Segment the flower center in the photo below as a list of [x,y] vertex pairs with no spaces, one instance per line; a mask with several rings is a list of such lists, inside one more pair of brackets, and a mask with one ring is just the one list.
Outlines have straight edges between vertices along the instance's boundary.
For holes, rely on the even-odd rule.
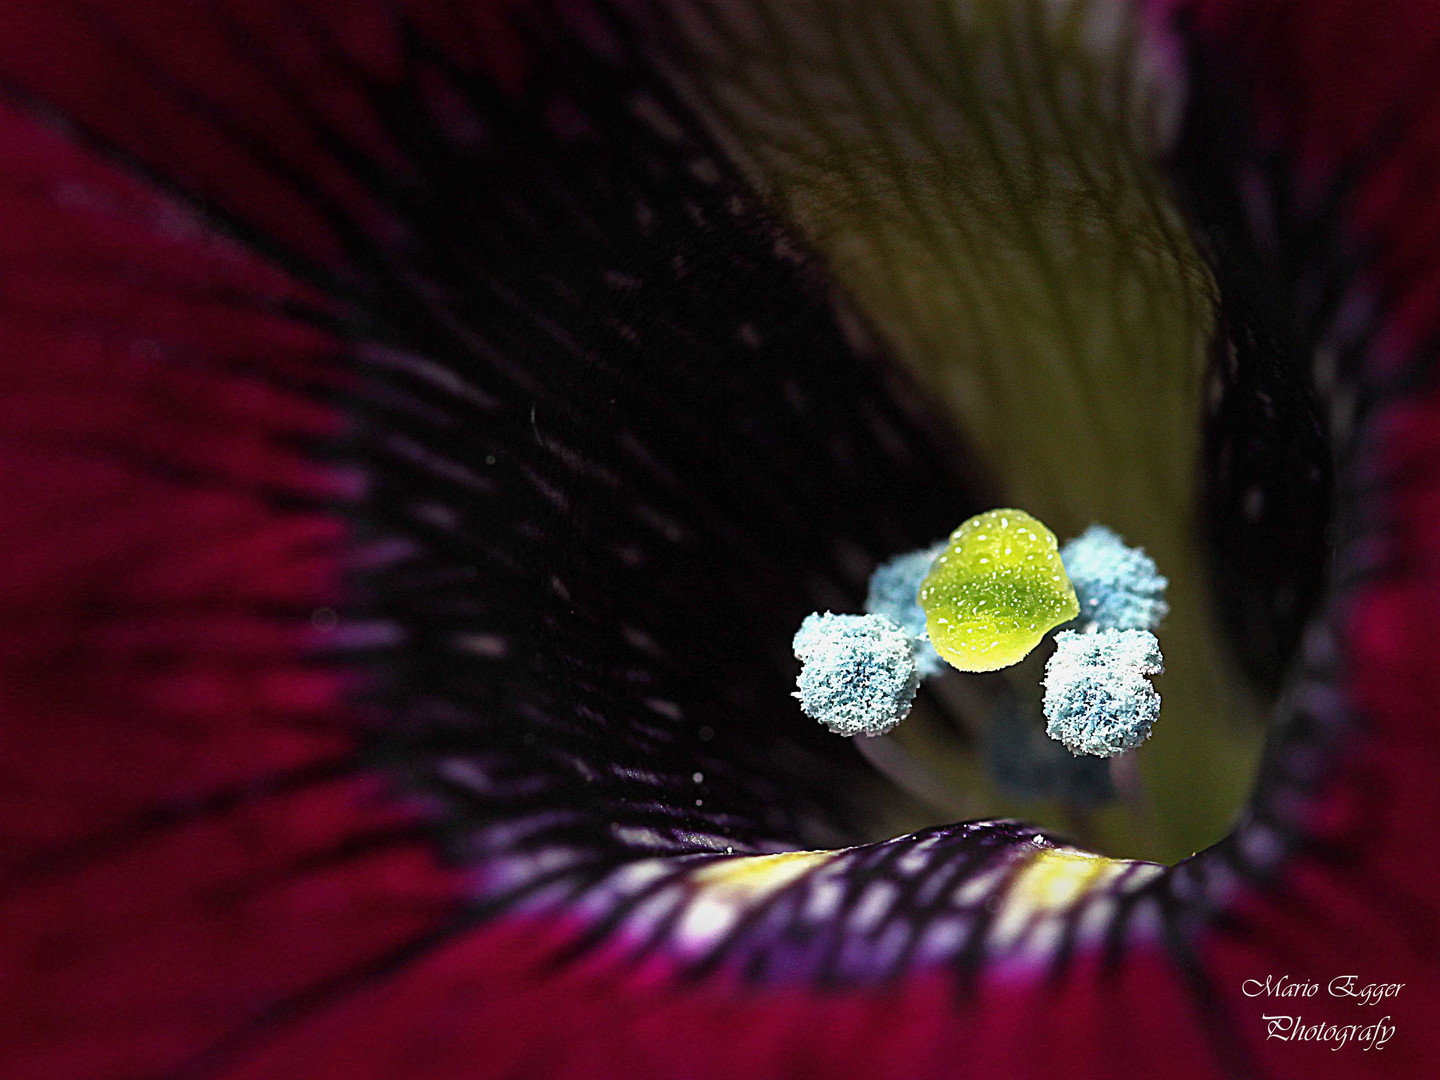
[[1063,4],[869,5],[764,2],[738,10],[681,4],[674,26],[683,85],[760,189],[807,235],[858,308],[922,385],[953,415],[991,472],[996,504],[1022,506],[1067,536],[1101,520],[1150,553],[1171,580],[1165,631],[1166,673],[1156,679],[1166,717],[1140,755],[1130,799],[1077,821],[1074,807],[1035,805],[1009,797],[977,763],[974,740],[953,717],[967,707],[944,699],[895,733],[898,750],[924,767],[952,797],[940,813],[1008,811],[1072,831],[1111,854],[1166,860],[1181,858],[1223,836],[1252,783],[1263,731],[1260,706],[1229,656],[1215,616],[1200,525],[1201,439],[1206,362],[1216,330],[1217,287],[1183,220],[1157,161],[1171,150],[1181,103],[1178,63],[1129,5],[1107,0]]

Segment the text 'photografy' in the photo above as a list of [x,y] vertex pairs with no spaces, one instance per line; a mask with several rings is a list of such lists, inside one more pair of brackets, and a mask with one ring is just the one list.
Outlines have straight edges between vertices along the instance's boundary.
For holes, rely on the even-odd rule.
[[1337,1051],[1352,1042],[1365,1051],[1383,1048],[1396,1031],[1389,1015],[1369,1024],[1305,1023],[1302,1016],[1266,1015],[1261,1018],[1267,1023],[1267,1039],[1277,1039],[1283,1041],[1329,1043],[1331,1051]]

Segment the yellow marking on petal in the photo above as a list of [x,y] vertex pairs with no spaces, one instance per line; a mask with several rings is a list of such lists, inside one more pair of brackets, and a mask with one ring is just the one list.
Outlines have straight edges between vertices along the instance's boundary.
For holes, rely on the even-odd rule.
[[775,892],[834,858],[839,851],[800,851],[720,860],[696,872],[692,879],[697,885],[731,894],[735,900],[754,901]]
[[726,933],[734,924],[746,907],[762,901],[811,871],[824,865],[838,855],[839,851],[802,851],[719,860],[694,873],[692,880],[701,889],[686,911],[677,928],[678,937],[690,948],[703,948]]
[[1040,949],[1045,943],[1044,926],[1055,917],[1064,914],[1089,893],[1105,889],[1135,864],[1131,860],[1113,859],[1072,848],[1038,849],[1019,872],[1005,895],[1004,902],[989,936],[993,948],[1004,948],[1018,944],[1029,934],[1035,934],[1028,946]]
[[1058,911],[1069,907],[1088,891],[1108,884],[1132,865],[1131,861],[1112,859],[1073,849],[1055,849],[1040,852],[1032,859],[1013,884],[1008,896],[1009,901],[1037,913]]

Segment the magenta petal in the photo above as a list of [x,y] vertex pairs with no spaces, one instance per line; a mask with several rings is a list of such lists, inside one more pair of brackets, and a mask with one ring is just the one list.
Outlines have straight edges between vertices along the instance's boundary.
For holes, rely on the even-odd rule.
[[453,893],[407,813],[384,798],[386,780],[357,769],[354,714],[344,703],[356,677],[314,657],[311,612],[337,601],[352,533],[337,510],[356,496],[353,474],[319,462],[311,452],[341,434],[341,415],[318,399],[345,386],[338,340],[320,326],[328,303],[238,245],[217,236],[184,207],[150,192],[7,108],[0,116],[0,209],[10,240],[0,254],[0,417],[5,433],[0,462],[3,627],[0,631],[0,925],[0,1073],[83,1077],[162,1074],[234,1028],[236,1017],[320,978],[364,967],[427,934],[451,916]]

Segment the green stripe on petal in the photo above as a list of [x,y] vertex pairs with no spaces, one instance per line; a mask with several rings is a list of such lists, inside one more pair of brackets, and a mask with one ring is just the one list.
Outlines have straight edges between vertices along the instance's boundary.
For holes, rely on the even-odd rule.
[[1202,377],[1214,327],[1215,287],[1157,166],[1180,109],[1182,90],[1159,42],[1119,0],[1085,2],[863,3],[765,0],[736,6],[683,3],[670,7],[670,70],[756,185],[808,236],[854,301],[918,378],[952,410],[999,480],[1004,501],[1027,508],[1067,537],[1101,520],[1150,552],[1169,577],[1172,612],[1162,631],[1170,671],[1159,682],[1168,717],[1141,756],[1153,820],[1141,825],[1124,812],[1109,814],[1097,840],[1114,850],[1171,861],[1218,839],[1249,788],[1261,730],[1221,651],[1205,598],[1194,523]]

